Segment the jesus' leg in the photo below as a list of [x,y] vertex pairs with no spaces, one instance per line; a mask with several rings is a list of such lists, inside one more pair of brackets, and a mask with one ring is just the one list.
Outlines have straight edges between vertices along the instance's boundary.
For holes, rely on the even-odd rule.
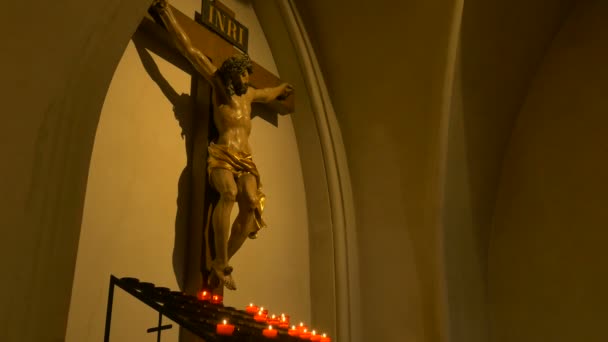
[[239,207],[239,213],[233,224],[231,234],[228,243],[228,259],[230,259],[240,248],[250,233],[256,231],[254,211],[257,205],[258,200],[257,195],[257,182],[255,177],[250,174],[244,174],[238,180],[238,189],[239,194],[237,198]]
[[232,172],[220,168],[211,171],[211,180],[215,189],[219,192],[220,196],[218,203],[213,212],[212,220],[214,229],[215,245],[215,258],[212,262],[212,271],[214,276],[227,288],[232,290],[236,289],[236,285],[231,275],[232,268],[228,264],[228,241],[230,233],[230,216],[237,194],[237,186]]

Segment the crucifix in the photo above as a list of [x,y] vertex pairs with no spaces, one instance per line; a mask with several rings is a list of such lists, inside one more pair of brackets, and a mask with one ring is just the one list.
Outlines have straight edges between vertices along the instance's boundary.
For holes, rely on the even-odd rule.
[[[246,29],[234,19],[234,13],[218,1],[203,0],[203,9],[198,19],[218,26],[220,35],[216,34],[171,6],[164,0],[155,0],[149,11],[159,26],[146,19],[141,24],[160,39],[177,49],[180,55],[186,58],[195,79],[192,96],[196,99],[193,130],[192,157],[192,185],[191,210],[186,257],[184,291],[192,295],[204,288],[222,296],[224,287],[232,290],[236,289],[229,260],[248,238],[255,238],[259,230],[265,225],[262,215],[265,196],[262,192],[260,177],[252,157],[248,139],[251,129],[251,107],[254,102],[265,104],[269,110],[279,113],[292,113],[294,108],[293,88],[253,61],[246,55],[237,51],[234,46],[246,49]],[[230,222],[230,213],[235,202],[239,208],[239,214],[234,222]],[[206,111],[212,118],[201,118]],[[162,24],[165,30],[158,30]]]

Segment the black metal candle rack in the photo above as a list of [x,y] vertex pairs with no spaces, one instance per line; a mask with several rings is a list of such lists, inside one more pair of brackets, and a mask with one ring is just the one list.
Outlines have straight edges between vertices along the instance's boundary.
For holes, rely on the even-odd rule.
[[[206,342],[256,342],[260,341],[269,342],[275,341],[280,342],[296,342],[300,339],[288,335],[287,329],[276,327],[278,334],[276,338],[268,338],[262,335],[262,331],[267,325],[255,321],[251,315],[242,310],[238,310],[232,307],[226,307],[222,304],[215,304],[208,301],[201,301],[196,297],[177,291],[172,291],[165,287],[157,287],[152,283],[142,282],[135,278],[117,278],[111,274],[109,290],[104,338],[104,342],[109,342],[112,313],[114,289],[117,286],[141,301],[159,313],[158,326],[146,330],[150,333],[157,333],[157,342],[160,342],[162,330],[172,329],[172,324],[162,325],[162,317],[165,316],[202,339]],[[216,325],[225,320],[236,327],[232,336],[216,335]]]

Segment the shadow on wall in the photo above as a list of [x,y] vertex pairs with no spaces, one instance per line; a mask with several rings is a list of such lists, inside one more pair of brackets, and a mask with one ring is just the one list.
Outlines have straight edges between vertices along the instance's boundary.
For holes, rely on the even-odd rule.
[[[173,106],[174,116],[178,123],[181,129],[181,136],[184,141],[187,158],[187,162],[179,177],[178,186],[177,208],[175,220],[175,235],[172,262],[175,276],[177,283],[181,290],[184,290],[185,283],[185,261],[190,211],[191,187],[191,181],[192,173],[191,169],[192,129],[192,115],[194,108],[194,102],[192,97],[187,94],[178,94],[171,86],[167,80],[163,77],[149,52],[148,53],[147,48],[152,48],[156,51],[163,50],[158,48],[158,44],[138,30],[134,35],[132,39],[137,52],[146,71],[151,78],[159,87],[165,96]],[[167,56],[162,56],[174,64],[181,64],[173,61]]]

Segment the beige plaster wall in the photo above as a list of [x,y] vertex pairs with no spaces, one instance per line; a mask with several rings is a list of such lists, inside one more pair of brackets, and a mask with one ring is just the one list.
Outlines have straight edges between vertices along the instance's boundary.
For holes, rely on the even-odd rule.
[[608,50],[606,43],[608,7],[605,1],[580,1],[553,43],[532,83],[525,103],[519,115],[509,146],[502,172],[489,253],[489,293],[492,341],[605,341],[608,337],[605,327],[608,303],[605,247],[608,242],[606,204],[608,162],[605,157],[607,148],[606,131],[607,124],[605,95],[608,88],[608,70],[605,66]]
[[[131,276],[176,290],[182,281],[183,250],[188,211],[188,176],[185,141],[181,136],[183,126],[188,126],[188,117],[178,122],[177,118],[189,115],[190,75],[150,52],[138,51],[132,40],[127,47],[115,73],[105,100],[96,134],[89,174],[66,341],[100,340],[103,333],[109,275]],[[226,293],[225,304],[241,308],[251,302],[260,304],[277,313],[287,312],[296,320],[310,322],[310,287],[308,245],[308,223],[303,179],[291,116],[279,116],[275,125],[258,117],[253,120],[251,143],[268,200],[264,217],[270,228],[261,232],[257,241],[248,240],[232,261],[239,290]],[[146,329],[156,324],[158,316],[144,305],[118,290],[113,309],[112,341],[153,340],[156,335],[146,333]],[[273,59],[252,7],[244,2],[225,1],[235,11],[237,18],[250,29],[250,55],[257,62],[276,73]],[[140,54],[149,54],[160,73],[179,98],[172,103],[163,92],[146,71]],[[201,1],[177,0],[171,3],[189,16],[199,9]],[[177,340],[177,328],[163,334],[163,340]]]

